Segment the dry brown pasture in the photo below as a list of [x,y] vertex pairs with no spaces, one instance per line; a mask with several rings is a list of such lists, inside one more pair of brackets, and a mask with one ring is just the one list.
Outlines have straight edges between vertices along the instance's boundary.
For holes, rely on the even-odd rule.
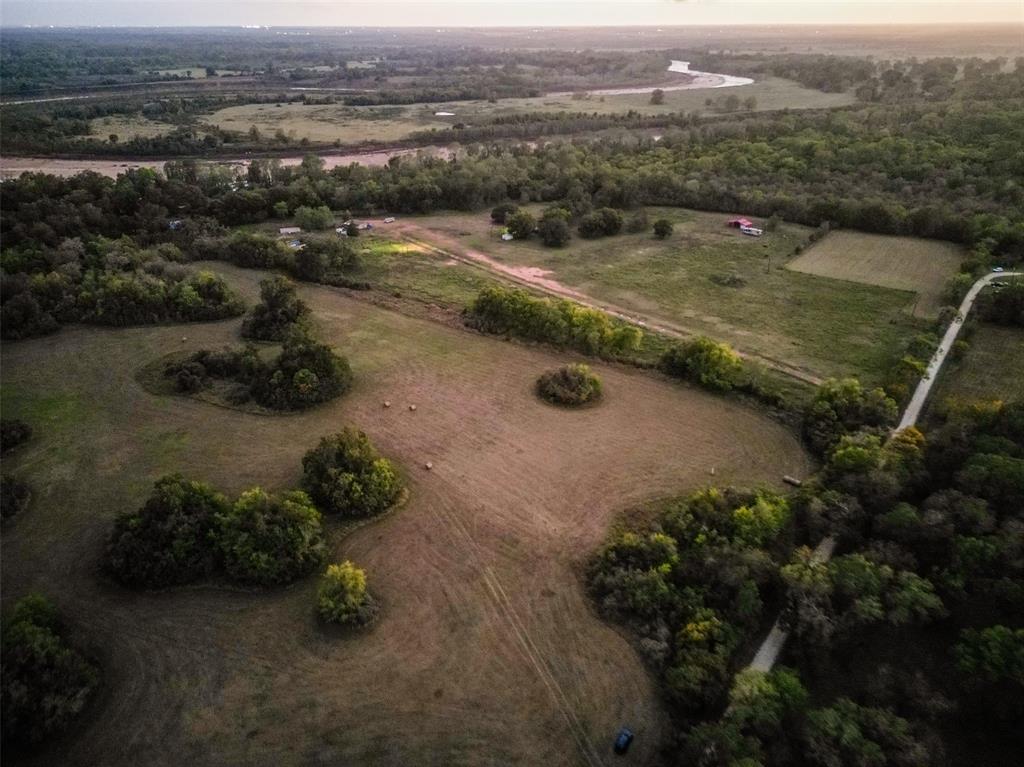
[[877,286],[915,292],[919,297],[912,309],[915,316],[934,318],[942,304],[941,296],[947,280],[955,274],[964,256],[962,248],[950,243],[911,237],[899,237],[848,231],[837,231],[830,233],[798,257],[786,264],[788,269],[813,275]]
[[[134,379],[139,367],[171,350],[216,347],[236,342],[239,322],[123,329],[70,328],[50,337],[3,345],[3,414],[30,420],[38,435],[5,462],[5,471],[27,478],[37,491],[31,508],[4,530],[2,568],[4,605],[33,589],[51,595],[106,667],[104,689],[92,711],[75,731],[26,763],[78,765],[592,765],[612,762],[611,739],[622,724],[633,727],[638,737],[624,764],[651,764],[668,731],[654,682],[625,635],[596,615],[581,583],[581,565],[603,540],[617,515],[647,500],[706,485],[713,467],[718,483],[777,485],[782,474],[806,475],[810,461],[790,432],[751,408],[632,369],[596,364],[607,394],[600,406],[573,413],[544,404],[532,392],[538,373],[566,362],[566,354],[514,344],[384,310],[327,288],[303,287],[300,292],[315,310],[319,334],[349,356],[358,380],[353,391],[327,406],[292,416],[257,416],[181,397],[150,395]],[[360,427],[407,473],[411,498],[403,508],[348,535],[328,523],[333,559],[350,558],[365,567],[385,612],[366,633],[326,634],[313,619],[315,578],[262,594],[213,584],[153,593],[132,593],[99,578],[96,563],[114,514],[140,505],[154,479],[172,470],[213,483],[232,495],[255,484],[276,490],[297,485],[302,454],[319,439],[349,423]],[[252,299],[260,273],[219,266]]]

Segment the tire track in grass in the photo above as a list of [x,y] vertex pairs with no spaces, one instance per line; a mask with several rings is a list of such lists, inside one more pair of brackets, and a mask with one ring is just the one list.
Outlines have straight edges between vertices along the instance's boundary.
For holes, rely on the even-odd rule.
[[524,656],[536,672],[568,726],[586,763],[592,767],[601,767],[603,762],[590,741],[585,729],[573,710],[568,696],[555,677],[541,651],[537,646],[490,565],[484,564],[480,548],[463,522],[452,512],[434,506],[433,511],[440,521],[464,540],[478,571],[482,577],[498,613],[510,626]]

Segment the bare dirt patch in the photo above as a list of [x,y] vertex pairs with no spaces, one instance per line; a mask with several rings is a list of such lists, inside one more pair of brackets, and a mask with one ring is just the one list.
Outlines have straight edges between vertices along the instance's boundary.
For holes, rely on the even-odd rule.
[[[291,417],[266,418],[180,397],[150,395],[134,381],[138,367],[172,350],[217,347],[236,342],[239,322],[116,330],[79,328],[31,341],[3,345],[3,413],[32,420],[39,437],[10,466],[39,489],[35,504],[3,537],[4,602],[35,588],[48,592],[95,646],[104,648],[108,683],[102,704],[80,731],[33,762],[74,765],[489,764],[572,765],[611,762],[611,737],[625,723],[639,734],[626,763],[651,763],[667,728],[653,684],[627,640],[595,615],[578,580],[580,563],[602,540],[613,515],[645,499],[685,491],[708,482],[714,467],[716,483],[777,484],[782,474],[804,475],[809,461],[790,432],[752,410],[638,371],[595,364],[606,390],[602,407],[574,413],[552,409],[533,395],[537,373],[568,361],[565,355],[529,348],[389,312],[322,287],[299,290],[316,314],[320,334],[349,356],[358,380],[354,390],[334,403]],[[405,508],[346,537],[332,526],[333,559],[351,558],[367,569],[385,612],[368,632],[338,640],[318,631],[313,613],[314,578],[266,595],[204,587],[138,595],[98,581],[94,567],[114,513],[140,504],[154,478],[172,470],[209,481],[233,494],[256,483],[273,490],[296,485],[302,455],[318,438],[348,424],[359,426],[409,474],[410,498]],[[233,282],[251,297],[262,274],[220,266]]]

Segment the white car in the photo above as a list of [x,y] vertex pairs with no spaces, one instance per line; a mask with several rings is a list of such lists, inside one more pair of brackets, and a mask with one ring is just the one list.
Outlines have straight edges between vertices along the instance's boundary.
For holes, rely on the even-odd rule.
[[383,223],[387,224],[395,222],[395,218],[396,217],[390,216],[383,219]]
[[994,267],[992,270],[993,273],[1000,273],[1004,272],[1004,268],[1002,267]]

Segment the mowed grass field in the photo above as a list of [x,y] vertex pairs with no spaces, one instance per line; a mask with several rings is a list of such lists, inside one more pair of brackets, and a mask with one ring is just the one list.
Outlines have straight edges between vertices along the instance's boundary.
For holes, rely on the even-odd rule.
[[830,233],[788,264],[789,269],[809,274],[915,292],[920,298],[914,303],[913,311],[916,316],[934,318],[942,304],[942,293],[947,280],[955,274],[964,256],[963,248],[951,243],[908,237],[896,237],[848,231],[836,231]]
[[996,399],[1005,401],[1024,400],[1024,330],[982,322],[977,324],[972,334],[968,337],[969,349],[961,360],[947,362],[934,391],[932,403],[943,403],[951,399],[967,401]]
[[[582,562],[603,540],[613,517],[647,499],[666,496],[715,482],[779,486],[781,474],[806,475],[812,466],[793,434],[754,410],[637,370],[597,364],[607,396],[600,406],[576,413],[549,407],[532,393],[536,376],[570,358],[390,312],[327,288],[302,286],[299,291],[315,312],[318,334],[349,356],[358,383],[345,397],[304,414],[263,417],[176,396],[154,396],[137,385],[136,370],[164,353],[237,344],[240,321],[131,329],[70,328],[50,337],[2,345],[2,412],[31,420],[37,436],[4,461],[5,472],[26,478],[36,488],[32,507],[4,530],[2,566],[4,605],[33,589],[49,593],[106,666],[104,690],[80,728],[29,763],[77,765],[241,765],[378,764],[407,765],[587,765],[586,751],[610,763],[612,737],[626,723],[638,736],[624,764],[650,764],[666,741],[667,725],[652,681],[626,637],[597,617],[578,580]],[[315,577],[266,594],[209,586],[152,593],[132,593],[98,578],[97,561],[114,516],[143,502],[154,479],[173,471],[213,483],[232,495],[257,484],[274,491],[297,486],[303,452],[346,424],[362,428],[407,474],[411,500],[398,511],[345,537],[328,521],[333,560],[350,558],[368,569],[371,587],[385,606],[381,620],[366,632],[340,636],[322,633],[314,619]],[[262,273],[217,266],[252,301]]]
[[[797,244],[803,242],[811,230],[788,223],[760,238],[748,237],[726,226],[729,215],[673,209],[650,209],[649,218],[667,217],[675,223],[675,234],[662,242],[647,232],[586,241],[576,236],[565,249],[545,248],[536,238],[522,242],[501,242],[486,213],[437,215],[399,219],[398,229],[380,229],[378,233],[410,236],[453,252],[482,254],[502,265],[558,283],[609,308],[617,308],[688,332],[702,333],[733,344],[738,350],[784,364],[815,377],[857,375],[869,383],[879,383],[902,353],[907,340],[923,328],[924,322],[909,315],[916,296],[911,292],[805,274],[785,268]],[[715,282],[734,274],[744,283],[737,287]]]
[[[756,111],[783,109],[831,108],[853,104],[853,96],[843,93],[826,94],[780,78],[770,78],[750,85],[731,88],[666,92],[663,105],[651,105],[649,93],[596,96],[581,94],[577,97],[549,95],[531,98],[502,99],[493,103],[483,100],[382,107],[348,107],[340,104],[326,105],[288,104],[252,104],[221,109],[204,118],[206,122],[224,129],[246,133],[254,124],[260,132],[273,134],[279,129],[315,141],[339,141],[346,144],[364,140],[385,141],[400,140],[417,131],[448,128],[457,123],[469,124],[490,117],[532,112],[575,112],[606,114],[624,113],[631,110],[643,114],[663,114],[681,111],[707,113],[716,113],[717,107],[705,105],[707,99],[719,100],[735,94],[742,100],[752,96],[756,99]],[[450,112],[451,116],[437,116],[435,112]]]

